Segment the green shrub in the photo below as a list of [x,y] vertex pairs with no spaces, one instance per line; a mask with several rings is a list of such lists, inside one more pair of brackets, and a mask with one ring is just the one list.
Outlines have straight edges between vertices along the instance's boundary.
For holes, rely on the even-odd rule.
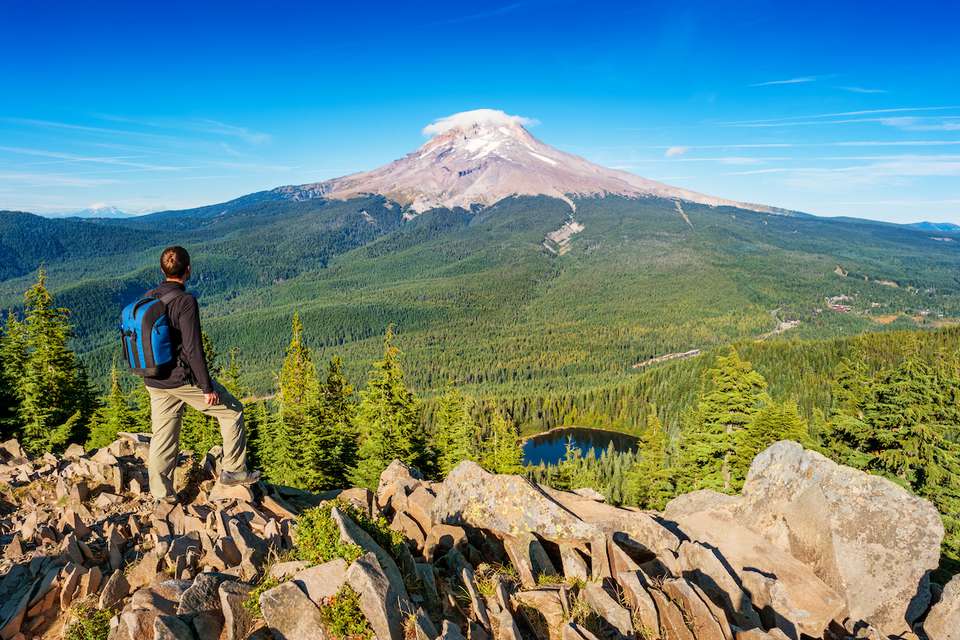
[[341,541],[340,532],[338,527],[331,517],[331,511],[334,505],[344,511],[344,504],[329,502],[305,511],[297,518],[294,537],[297,557],[303,560],[317,564],[327,562],[337,558],[342,558],[349,564],[362,555],[362,551],[359,546],[352,544],[346,544]]
[[345,514],[372,537],[375,542],[395,558],[399,558],[399,547],[406,544],[404,536],[401,532],[391,529],[385,517],[370,518],[365,512],[348,503],[338,502],[337,506],[340,511]]
[[336,595],[326,600],[319,608],[325,631],[333,638],[337,640],[368,640],[373,638],[373,632],[366,618],[360,609],[359,594],[348,585],[343,585]]
[[262,613],[259,603],[259,598],[261,594],[279,585],[281,581],[271,576],[265,575],[244,601],[242,606],[254,619],[262,619]]
[[113,611],[108,609],[100,610],[89,604],[79,603],[72,608],[73,618],[66,628],[63,636],[64,640],[107,640],[110,630],[110,620],[113,615]]

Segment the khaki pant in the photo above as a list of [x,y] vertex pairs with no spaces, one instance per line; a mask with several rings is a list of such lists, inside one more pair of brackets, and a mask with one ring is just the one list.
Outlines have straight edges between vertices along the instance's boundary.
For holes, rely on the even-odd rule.
[[188,385],[172,389],[159,389],[147,387],[151,402],[152,437],[150,447],[148,468],[150,492],[156,499],[174,496],[173,476],[179,452],[179,439],[182,415],[186,405],[218,420],[223,441],[222,469],[226,471],[246,471],[246,441],[243,423],[243,405],[219,383],[214,381],[213,386],[220,399],[220,403],[212,406],[206,404],[202,390],[196,386]]

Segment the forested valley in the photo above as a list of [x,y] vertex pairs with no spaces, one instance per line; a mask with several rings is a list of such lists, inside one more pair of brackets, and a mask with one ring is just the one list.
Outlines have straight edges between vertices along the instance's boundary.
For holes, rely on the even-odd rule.
[[[397,458],[439,479],[465,458],[499,473],[522,473],[556,488],[594,487],[613,503],[659,509],[673,496],[703,487],[732,494],[740,490],[753,456],[777,440],[792,439],[837,461],[886,477],[935,503],[947,530],[943,550],[942,575],[948,575],[960,568],[960,481],[960,330],[871,334],[835,340],[744,343],[652,368],[627,384],[561,396],[503,398],[467,393],[450,381],[438,392],[419,391],[404,372],[403,337],[386,325],[381,340],[382,351],[362,382],[349,380],[340,356],[318,360],[298,314],[292,314],[285,357],[276,363],[275,388],[268,398],[254,395],[244,381],[244,355],[235,349],[220,354],[208,336],[204,339],[208,362],[221,383],[246,402],[245,419],[252,457],[271,482],[314,491],[351,485],[373,487],[389,462]],[[69,310],[56,305],[42,272],[24,296],[23,314],[8,313],[0,339],[0,438],[17,437],[32,454],[61,450],[74,441],[93,449],[109,444],[122,431],[149,431],[149,400],[143,385],[113,364],[107,391],[97,392],[80,358],[71,350],[72,324]],[[606,426],[638,434],[641,445],[637,452],[581,452],[571,446],[559,465],[524,467],[521,431],[565,424]],[[198,466],[220,439],[216,423],[188,408],[179,439]]]

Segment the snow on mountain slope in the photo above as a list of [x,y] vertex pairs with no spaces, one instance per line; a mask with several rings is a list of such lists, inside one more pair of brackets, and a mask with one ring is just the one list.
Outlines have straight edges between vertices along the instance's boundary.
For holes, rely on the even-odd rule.
[[635,197],[662,197],[716,206],[725,205],[765,212],[780,212],[769,207],[726,200],[667,185],[626,172],[606,168],[543,143],[531,135],[523,125],[529,122],[524,118],[488,108],[452,114],[429,125],[422,132],[433,137],[416,151],[377,169],[313,184],[280,187],[273,191],[281,197],[298,200],[313,198],[346,199],[365,194],[379,194],[404,206],[409,215],[436,208],[487,206],[513,195],[546,195],[564,200],[574,209],[573,197],[611,194]]

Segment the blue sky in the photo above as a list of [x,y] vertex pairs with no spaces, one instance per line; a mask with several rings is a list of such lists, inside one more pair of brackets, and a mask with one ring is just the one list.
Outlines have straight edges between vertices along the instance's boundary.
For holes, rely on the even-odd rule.
[[545,142],[597,162],[714,195],[830,215],[850,215],[895,221],[938,220],[960,222],[960,49],[955,42],[960,6],[957,2],[630,2],[525,0],[463,3],[149,2],[51,2],[43,0],[0,0],[0,208],[47,212],[75,210],[100,202],[137,212],[208,204],[283,184],[310,182],[378,166],[421,145],[423,126],[436,118],[467,109],[494,108],[540,121],[531,131]]

